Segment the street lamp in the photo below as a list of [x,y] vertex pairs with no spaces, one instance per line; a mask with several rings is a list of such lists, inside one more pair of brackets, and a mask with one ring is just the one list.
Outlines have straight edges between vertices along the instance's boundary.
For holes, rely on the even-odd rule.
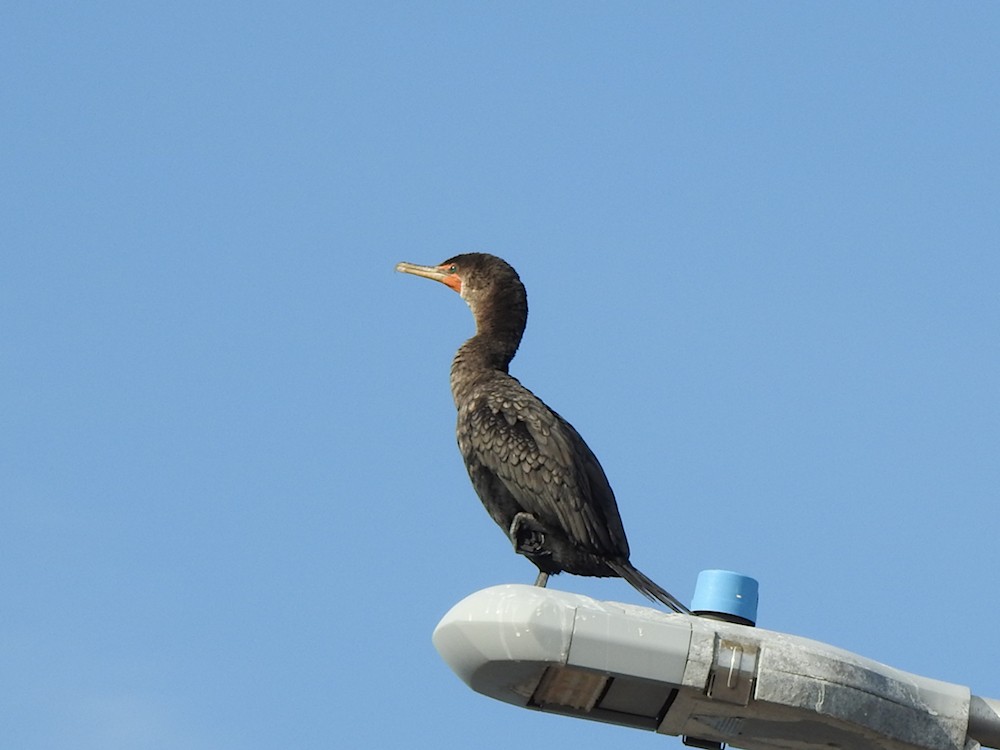
[[1000,748],[1000,701],[972,696],[969,688],[907,673],[820,642],[716,618],[669,613],[644,607],[601,601],[570,593],[527,585],[502,585],[476,592],[454,606],[436,627],[433,638],[436,648],[455,673],[477,692],[522,707],[680,736],[690,746],[721,749],[725,743],[748,750],[829,749],[856,750],[975,750],[980,747]]

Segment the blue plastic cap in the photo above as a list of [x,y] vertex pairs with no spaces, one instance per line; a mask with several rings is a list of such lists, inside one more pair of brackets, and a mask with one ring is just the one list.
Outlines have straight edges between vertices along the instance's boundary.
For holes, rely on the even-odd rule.
[[730,615],[753,624],[756,623],[758,600],[758,583],[755,579],[731,571],[721,570],[704,570],[699,573],[690,609],[696,613]]

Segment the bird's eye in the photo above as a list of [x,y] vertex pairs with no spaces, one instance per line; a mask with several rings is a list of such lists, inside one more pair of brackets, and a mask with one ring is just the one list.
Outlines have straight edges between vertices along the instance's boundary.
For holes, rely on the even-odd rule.
[[458,270],[456,264],[452,264],[447,268],[447,273],[454,273]]

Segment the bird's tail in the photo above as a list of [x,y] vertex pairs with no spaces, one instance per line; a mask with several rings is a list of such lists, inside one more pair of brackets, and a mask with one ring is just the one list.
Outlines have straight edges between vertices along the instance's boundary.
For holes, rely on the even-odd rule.
[[675,612],[690,614],[690,610],[671,594],[653,581],[627,561],[621,562],[609,562],[608,565],[621,577],[642,594],[651,600],[660,602]]

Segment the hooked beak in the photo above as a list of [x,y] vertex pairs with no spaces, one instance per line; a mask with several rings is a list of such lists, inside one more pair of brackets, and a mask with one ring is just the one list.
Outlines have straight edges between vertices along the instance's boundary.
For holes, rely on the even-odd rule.
[[434,266],[426,266],[414,264],[406,262],[399,262],[394,269],[398,272],[402,272],[435,280],[444,283],[444,280],[447,275],[441,268]]
[[442,266],[426,266],[414,264],[406,262],[399,262],[395,268],[396,271],[410,274],[434,280],[442,283],[460,294],[462,289],[461,280],[455,273],[447,273]]

